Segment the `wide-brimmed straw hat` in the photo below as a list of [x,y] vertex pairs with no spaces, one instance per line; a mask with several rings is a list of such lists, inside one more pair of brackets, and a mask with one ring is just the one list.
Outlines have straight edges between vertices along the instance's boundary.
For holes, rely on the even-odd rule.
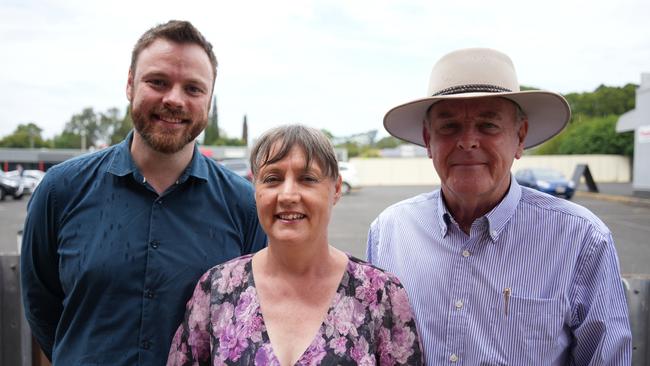
[[508,56],[496,50],[483,48],[470,48],[452,52],[444,56],[434,65],[429,82],[428,96],[398,106],[387,112],[384,118],[384,127],[392,135],[398,138],[418,145],[425,146],[422,135],[422,128],[426,113],[431,105],[441,100],[498,97],[506,98],[518,104],[528,117],[528,132],[524,145],[525,149],[536,146],[556,135],[566,126],[570,118],[570,108],[566,100],[559,94],[541,90],[521,91],[513,64]]

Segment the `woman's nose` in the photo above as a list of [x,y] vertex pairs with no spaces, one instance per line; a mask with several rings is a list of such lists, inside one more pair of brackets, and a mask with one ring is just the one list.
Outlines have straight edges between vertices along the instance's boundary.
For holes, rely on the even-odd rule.
[[281,202],[288,203],[293,203],[299,201],[299,193],[297,184],[290,179],[285,179],[282,185],[279,193],[279,197],[278,197]]

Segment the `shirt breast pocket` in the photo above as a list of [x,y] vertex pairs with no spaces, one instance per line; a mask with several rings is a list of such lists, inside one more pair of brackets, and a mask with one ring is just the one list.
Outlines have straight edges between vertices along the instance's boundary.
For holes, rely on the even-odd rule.
[[518,332],[526,339],[533,340],[541,340],[556,339],[558,334],[562,330],[563,318],[560,300],[550,299],[540,299],[511,296],[506,306],[504,298],[504,309],[507,305],[507,316],[504,311],[504,320],[516,323]]
[[499,305],[495,310],[494,332],[499,344],[500,354],[507,359],[511,358],[516,354],[515,359],[524,359],[532,361],[546,359],[566,348],[563,335],[565,314],[563,308],[563,301],[556,299],[543,299],[514,296],[505,297],[501,296]]

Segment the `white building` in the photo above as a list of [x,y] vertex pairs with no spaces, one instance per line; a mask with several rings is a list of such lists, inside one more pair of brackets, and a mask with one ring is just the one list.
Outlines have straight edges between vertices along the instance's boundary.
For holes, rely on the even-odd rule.
[[616,131],[619,132],[635,131],[634,145],[633,178],[633,187],[635,195],[646,197],[650,197],[650,95],[650,73],[642,73],[641,78],[641,84],[636,91],[635,109],[627,112],[620,117],[617,123]]

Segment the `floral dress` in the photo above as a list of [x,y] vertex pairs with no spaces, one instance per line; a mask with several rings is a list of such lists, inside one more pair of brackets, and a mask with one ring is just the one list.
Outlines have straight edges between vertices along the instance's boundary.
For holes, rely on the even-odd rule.
[[[348,265],[326,316],[312,342],[295,365],[420,365],[424,363],[418,335],[406,292],[396,277],[350,255]],[[167,365],[239,365],[280,366],[267,334],[254,282],[251,263],[252,255],[247,255],[214,267],[201,277],[188,304],[184,320],[173,338]]]

